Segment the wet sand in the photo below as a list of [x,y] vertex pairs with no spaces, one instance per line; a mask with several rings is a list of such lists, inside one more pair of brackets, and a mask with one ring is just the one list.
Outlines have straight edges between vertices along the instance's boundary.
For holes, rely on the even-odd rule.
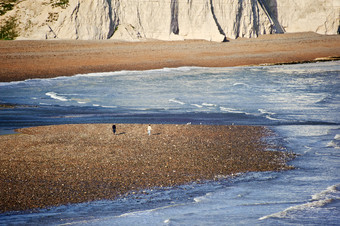
[[18,81],[33,78],[48,78],[60,76],[68,76],[85,73],[118,71],[123,70],[137,70],[158,69],[166,67],[194,66],[213,67],[221,67],[298,62],[314,61],[318,58],[340,57],[340,35],[334,35],[326,36],[313,33],[296,33],[294,34],[287,34],[265,35],[258,38],[230,40],[223,43],[211,42],[199,40],[176,41],[168,42],[160,41],[134,42],[121,42],[109,40],[101,41],[62,40],[38,41],[0,41],[0,82]]
[[16,210],[24,210],[106,199],[113,199],[132,192],[141,192],[147,189],[172,186],[208,180],[218,180],[239,173],[254,171],[274,171],[290,169],[285,163],[291,156],[287,152],[277,151],[265,151],[269,148],[280,149],[280,147],[274,147],[264,142],[263,138],[272,134],[267,128],[256,126],[219,126],[197,125],[152,125],[152,136],[147,135],[147,125],[137,124],[118,124],[116,136],[112,132],[111,124],[82,124],[80,125],[68,125],[48,126],[18,129],[19,134],[0,136],[0,192],[0,212]]

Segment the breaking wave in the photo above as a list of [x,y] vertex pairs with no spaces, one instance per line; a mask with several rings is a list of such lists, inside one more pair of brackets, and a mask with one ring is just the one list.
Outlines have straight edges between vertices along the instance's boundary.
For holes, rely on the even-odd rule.
[[65,97],[58,94],[54,92],[48,92],[45,94],[53,99],[55,99],[61,101],[67,101],[69,100]]
[[340,189],[340,184],[338,184],[329,187],[325,190],[319,193],[312,195],[312,199],[306,203],[300,204],[301,205],[292,206],[280,212],[261,217],[259,220],[263,220],[271,218],[285,218],[292,219],[297,217],[295,216],[300,216],[302,212],[308,212],[314,210],[318,208],[323,208],[327,205],[340,200],[340,194],[339,187]]

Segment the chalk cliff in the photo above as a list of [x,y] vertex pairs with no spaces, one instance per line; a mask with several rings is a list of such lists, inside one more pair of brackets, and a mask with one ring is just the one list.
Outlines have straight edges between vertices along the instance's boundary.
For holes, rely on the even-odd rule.
[[277,20],[283,30],[290,33],[299,32],[315,32],[321,34],[337,34],[340,24],[340,0],[265,0],[263,1],[266,6],[269,13],[273,19]]
[[202,39],[213,41],[220,41],[242,37],[256,37],[262,34],[269,34],[277,32],[298,32],[311,31],[323,34],[336,34],[339,26],[339,19],[340,5],[338,0],[133,0],[70,0],[62,7],[56,6],[50,3],[57,0],[20,0],[13,10],[0,17],[2,22],[11,16],[17,17],[19,35],[18,39],[117,39],[135,41],[149,39],[169,40]]

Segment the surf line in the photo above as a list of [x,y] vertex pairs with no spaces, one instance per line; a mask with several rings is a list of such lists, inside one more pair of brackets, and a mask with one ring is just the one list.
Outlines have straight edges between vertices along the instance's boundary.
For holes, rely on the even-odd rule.
[[46,95],[52,98],[53,99],[54,99],[62,101],[68,101],[68,99],[64,97],[58,95],[57,93],[53,92],[47,92]]

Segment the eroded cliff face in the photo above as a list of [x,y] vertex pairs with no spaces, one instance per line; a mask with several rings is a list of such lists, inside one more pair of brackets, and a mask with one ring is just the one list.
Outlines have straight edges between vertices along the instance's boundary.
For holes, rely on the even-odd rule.
[[315,32],[321,34],[336,34],[339,28],[340,24],[340,0],[263,0],[272,18],[278,21],[283,30],[290,33],[299,32]]
[[70,0],[66,7],[52,7],[51,0],[23,0],[16,5],[15,9],[2,16],[0,20],[4,20],[10,16],[16,16],[18,23],[19,39],[118,39],[132,41],[150,39],[168,40],[201,39],[213,41],[222,41],[229,38],[233,39],[239,37],[256,37],[262,34],[269,34],[277,32],[293,32],[312,31],[324,34],[336,34],[339,24],[339,5],[337,0],[215,0],[152,0],[148,1],[142,0],[91,0]]
[[57,38],[62,39],[108,39],[113,32],[113,26],[111,12],[111,8],[109,4],[106,0],[96,0],[92,1],[80,0],[70,0],[68,5],[64,7],[53,7],[50,0],[25,0],[20,2],[10,14],[16,17],[18,21],[18,28],[20,35],[17,39],[53,39]]

